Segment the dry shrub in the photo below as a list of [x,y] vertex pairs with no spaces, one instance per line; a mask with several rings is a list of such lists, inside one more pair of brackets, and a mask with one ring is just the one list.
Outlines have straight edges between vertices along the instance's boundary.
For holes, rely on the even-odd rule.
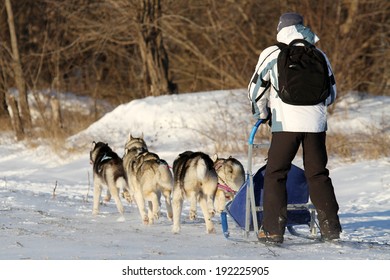
[[55,152],[59,153],[64,151],[65,143],[66,139],[72,135],[76,134],[81,131],[85,129],[90,125],[96,120],[93,114],[89,115],[74,110],[70,111],[65,109],[61,111],[63,120],[62,127],[60,127],[53,123],[50,115],[44,118],[40,118],[36,119],[34,124],[34,128],[31,132],[31,137],[28,138],[28,142],[29,146],[33,148],[39,146],[42,142],[46,142],[53,150]]
[[345,160],[351,160],[353,161],[361,159],[376,159],[390,156],[390,138],[389,134],[384,133],[380,133],[373,129],[373,133],[369,134],[363,134],[359,133],[351,134],[340,134],[342,133],[329,134],[327,138],[327,142],[328,154],[334,156],[338,157]]
[[4,115],[0,117],[0,131],[12,131],[12,125],[9,117]]
[[[245,96],[237,102],[237,98],[233,97],[234,93],[230,92],[231,96],[222,100],[216,100],[214,108],[218,108],[218,112],[214,115],[213,121],[206,123],[202,126],[202,131],[196,131],[206,138],[208,142],[213,144],[214,152],[222,157],[233,156],[241,156],[246,154],[248,149],[248,138],[254,123],[255,123],[248,109],[248,102]],[[270,134],[268,125],[261,125],[258,130],[255,137],[255,143],[261,144],[268,141]],[[247,113],[247,118],[237,117],[237,111]]]
[[[390,134],[383,129],[378,129],[373,127],[370,134],[356,133],[349,134],[337,133],[328,134],[327,139],[327,147],[328,155],[334,157],[347,161],[354,161],[364,159],[377,159],[390,156]],[[210,124],[205,133],[213,132],[214,138],[215,151],[219,154],[224,155],[238,155],[245,158],[248,151],[248,139],[251,127],[243,126],[236,129],[236,134],[227,133],[222,127]],[[266,125],[263,124],[256,135],[254,143],[268,145],[271,137],[271,133]],[[263,147],[254,150],[254,157],[261,157],[266,158],[268,149],[267,147]],[[297,157],[302,157],[302,151],[300,148]]]

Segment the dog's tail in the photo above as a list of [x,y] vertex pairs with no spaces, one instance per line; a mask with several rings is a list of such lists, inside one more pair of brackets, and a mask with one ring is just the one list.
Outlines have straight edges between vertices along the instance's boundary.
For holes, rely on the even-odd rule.
[[158,163],[159,179],[159,184],[165,188],[163,189],[172,189],[173,185],[173,176],[171,172],[170,168],[168,164],[165,160],[159,159]]
[[203,181],[207,174],[208,170],[206,163],[203,158],[199,158],[196,163],[196,170],[197,178],[199,181]]

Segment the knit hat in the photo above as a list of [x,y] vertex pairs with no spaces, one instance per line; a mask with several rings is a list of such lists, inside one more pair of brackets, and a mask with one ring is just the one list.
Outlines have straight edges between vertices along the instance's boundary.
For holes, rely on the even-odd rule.
[[301,14],[290,12],[292,13],[286,13],[280,16],[279,23],[277,27],[277,32],[279,32],[282,28],[298,24],[302,24],[303,26],[303,18]]

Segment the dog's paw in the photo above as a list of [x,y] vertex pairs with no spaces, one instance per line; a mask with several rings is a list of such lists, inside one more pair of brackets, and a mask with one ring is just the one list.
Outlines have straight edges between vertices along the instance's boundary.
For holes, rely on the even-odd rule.
[[122,197],[130,204],[131,204],[135,201],[134,196],[127,191],[123,191],[122,193]]
[[143,219],[143,223],[144,225],[148,225],[149,223],[149,217],[145,216]]
[[177,234],[180,232],[180,226],[173,226],[172,229],[172,233]]
[[93,217],[94,216],[97,216],[99,214],[99,210],[94,209],[92,212]]
[[192,220],[196,220],[197,216],[197,213],[194,211],[190,211],[189,215],[189,219]]
[[207,229],[207,233],[210,234],[215,234],[216,232],[215,228],[214,227],[212,228]]

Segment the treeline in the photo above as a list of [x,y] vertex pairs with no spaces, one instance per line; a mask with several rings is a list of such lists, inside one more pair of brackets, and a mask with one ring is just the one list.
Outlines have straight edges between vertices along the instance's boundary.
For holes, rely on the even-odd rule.
[[[320,38],[319,47],[327,53],[332,62],[340,94],[353,90],[369,92],[373,94],[388,95],[390,82],[390,27],[390,1],[378,0],[274,0],[52,0],[0,0],[0,117],[7,118],[11,107],[15,105],[13,117],[19,116],[22,136],[24,127],[32,126],[27,104],[26,109],[27,92],[34,92],[44,89],[50,89],[54,92],[71,92],[109,101],[114,104],[128,102],[133,99],[153,95],[246,87],[261,50],[276,41],[276,28],[280,14],[289,11],[297,11],[304,15],[305,21]],[[15,87],[19,92],[18,98],[13,100],[9,93]]]

